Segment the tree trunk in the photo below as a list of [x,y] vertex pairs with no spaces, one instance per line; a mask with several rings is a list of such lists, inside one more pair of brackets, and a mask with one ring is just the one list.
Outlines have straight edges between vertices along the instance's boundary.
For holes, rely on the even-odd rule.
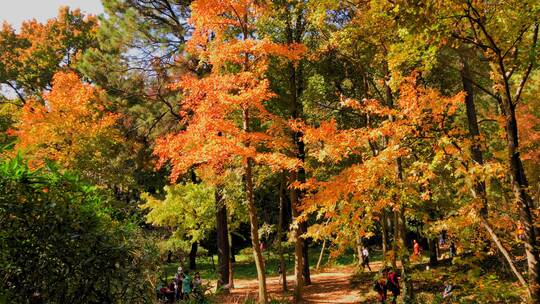
[[[303,280],[303,252],[302,248],[304,244],[303,240],[300,238],[301,234],[300,225],[295,221],[299,214],[297,210],[298,204],[297,189],[290,189],[290,196],[292,216],[292,222],[291,226],[292,230],[291,236],[294,240],[295,244],[295,265],[294,269],[295,277],[295,283],[293,295],[293,299],[295,303],[301,302],[304,283]],[[291,181],[297,180],[296,172],[292,172],[290,177]]]
[[[306,238],[302,238],[303,244],[302,248],[303,262],[303,272],[302,270],[304,281],[304,285],[311,285],[309,262],[308,250],[309,250],[310,239]],[[307,226],[308,226],[306,221],[305,221],[300,224],[301,232],[303,234],[307,233]]]
[[218,264],[218,275],[217,288],[221,287],[230,283],[229,278],[230,272],[229,259],[230,249],[229,242],[228,221],[227,210],[222,197],[222,191],[220,187],[216,187],[215,192],[216,210],[216,228],[217,232]]
[[[398,253],[398,241],[400,233],[400,228],[398,211],[394,209],[394,216],[393,242],[392,247],[393,252],[392,261],[392,266],[395,270],[397,267],[397,261],[396,261]],[[384,83],[386,99],[387,106],[390,108],[394,108],[393,98],[393,94],[391,88],[389,84],[391,77],[387,64],[385,64],[385,81]],[[403,179],[402,176],[401,158],[397,158],[395,166],[397,176],[400,181]],[[393,122],[394,120],[393,115],[388,116],[389,121]],[[403,209],[404,209],[404,206],[399,206]],[[385,143],[387,140],[385,137]],[[406,242],[403,243],[406,244]]]
[[266,284],[265,268],[258,235],[258,221],[256,208],[254,202],[253,182],[252,171],[252,159],[248,158],[245,165],[247,197],[249,217],[253,251],[254,251],[254,257],[257,271],[257,275],[259,287],[259,303],[268,303]]
[[533,203],[531,197],[527,191],[528,183],[521,159],[519,149],[517,123],[515,112],[515,105],[511,104],[509,100],[504,99],[503,106],[506,122],[508,160],[510,168],[511,183],[515,198],[520,211],[520,219],[524,227],[525,233],[525,237],[524,242],[528,265],[528,276],[532,299],[534,303],[540,303],[540,265],[538,262],[539,257],[536,237],[537,233],[531,207]]
[[[467,120],[468,124],[469,134],[472,140],[471,153],[473,161],[479,165],[483,165],[484,164],[482,152],[479,140],[480,136],[480,131],[477,119],[477,115],[474,100],[474,92],[467,60],[462,56],[461,59],[461,65],[460,72],[464,90],[466,94],[465,100]],[[485,182],[481,181],[474,181],[474,187],[475,195],[480,199],[479,212],[481,216],[487,217],[488,213],[488,207]]]
[[521,284],[527,288],[528,288],[527,284],[525,280],[521,274],[517,269],[514,264],[508,252],[504,247],[497,236],[488,223],[486,219],[482,218],[481,217],[481,222],[484,227],[492,238],[492,239],[498,248],[505,258],[512,271],[516,276]]
[[285,293],[288,289],[287,287],[286,268],[283,249],[282,245],[283,235],[283,228],[285,204],[284,199],[284,190],[285,192],[284,185],[285,183],[282,176],[280,181],[279,192],[279,211],[277,233],[277,244],[279,253],[279,257],[282,285],[282,289]]
[[[535,226],[535,221],[531,210],[533,204],[532,199],[527,190],[529,186],[519,152],[519,148],[518,127],[515,112],[515,106],[510,89],[510,82],[506,75],[505,64],[498,53],[499,58],[498,65],[504,91],[498,99],[498,102],[505,120],[505,127],[507,144],[508,162],[511,179],[511,185],[520,213],[520,219],[525,229],[525,239],[524,241],[528,267],[529,288],[531,292],[531,298],[534,303],[540,303],[540,270],[539,255],[536,238],[537,234]],[[469,122],[469,130],[472,136],[479,135],[479,132],[472,92],[472,86],[468,76],[468,67],[466,61],[462,59],[462,76],[464,88],[469,96],[466,97],[467,114]],[[475,188],[476,192],[480,192],[479,195],[485,205],[485,210],[481,210],[481,217],[487,215],[487,205],[485,191],[485,184],[481,190],[480,183],[476,183]],[[474,158],[478,157],[481,161],[481,151],[477,152],[477,157],[472,150]],[[535,40],[538,34],[538,27],[536,27]],[[497,246],[500,251],[502,247]]]
[[[289,86],[291,99],[290,108],[290,114],[292,119],[302,118],[303,114],[303,106],[300,100],[303,89],[303,84],[302,67],[301,62],[296,65],[291,62],[288,64]],[[287,43],[301,43],[303,32],[304,34],[303,15],[303,10],[301,9],[297,12],[296,23],[293,27],[292,22],[293,19],[288,7],[286,19],[286,28],[285,28]],[[302,239],[302,262],[303,284],[307,285],[311,284],[308,253],[309,245],[309,239]],[[293,132],[292,137],[294,143],[296,147],[296,157],[303,163],[305,159],[305,146],[302,140],[302,132]],[[296,179],[290,182],[298,181],[302,183],[306,182],[304,169],[300,168],[294,175]],[[297,192],[295,202],[291,201],[291,209],[298,208],[300,201],[304,194],[297,190],[292,190]],[[302,222],[297,232],[297,236],[301,235],[307,232],[308,222]],[[296,261],[301,257],[295,256]]]
[[317,271],[320,267],[320,263],[321,264],[323,258],[324,252],[326,245],[326,237],[323,241],[322,247],[320,253],[316,267]]
[[[499,104],[505,119],[505,128],[506,134],[509,172],[512,188],[520,215],[520,219],[524,227],[525,233],[524,245],[527,259],[529,287],[531,291],[531,298],[533,303],[540,303],[540,268],[537,235],[534,216],[532,212],[533,201],[528,191],[529,186],[520,155],[519,139],[518,134],[518,125],[515,112],[517,103],[519,102],[520,95],[523,90],[530,72],[536,64],[536,59],[533,55],[527,69],[517,88],[515,97],[511,92],[511,81],[505,63],[504,56],[497,47],[495,54],[497,59],[494,66],[498,66],[499,74],[501,80],[500,84],[503,91],[498,99]],[[534,21],[532,40],[533,50],[536,49],[539,32],[539,26],[538,21]]]
[[396,211],[394,211],[393,214],[393,230],[392,249],[392,253],[393,251],[391,262],[393,268],[397,270],[397,258],[399,250],[398,249],[398,243],[399,231],[398,220]]
[[[413,292],[412,281],[409,276],[410,271],[409,252],[407,247],[406,234],[406,230],[405,207],[403,203],[404,202],[400,202],[399,210],[396,210],[396,227],[397,236],[399,244],[400,260],[402,264],[401,279],[403,283],[403,303],[407,304],[412,302],[414,298]],[[396,158],[396,173],[400,181],[403,181],[403,170],[401,160],[401,158]]]
[[435,266],[438,264],[437,247],[437,239],[435,238],[433,238],[428,240],[429,244],[429,265],[431,266]]
[[[488,204],[485,183],[477,181],[474,186],[474,196],[479,197],[481,202],[480,213],[480,221],[505,259],[514,274],[522,284],[528,288],[527,284],[521,274],[516,268],[511,257],[487,222],[488,210]],[[474,143],[480,135],[480,131],[477,119],[477,115],[474,100],[474,92],[470,73],[466,59],[462,55],[461,60],[461,76],[464,90],[467,94],[465,98],[466,110],[469,133]],[[483,164],[483,157],[481,149],[476,145],[471,146],[471,154],[474,161],[479,164]]]
[[[244,165],[245,185],[247,202],[250,224],[250,228],[253,252],[256,266],[259,289],[259,303],[267,304],[268,300],[266,285],[266,280],[265,267],[260,245],[258,234],[258,221],[257,212],[254,201],[253,172],[253,161],[249,156],[245,161]],[[250,122],[249,109],[245,108],[243,111],[243,129],[245,133],[249,132],[249,126]],[[245,144],[249,147],[249,142]]]
[[198,248],[198,244],[197,242],[193,242],[191,245],[191,249],[189,255],[189,269],[192,270],[196,270],[196,257]]
[[383,264],[385,263],[387,255],[388,232],[387,221],[387,213],[386,209],[383,209],[381,213],[381,218],[382,238],[382,248],[383,260]]
[[229,268],[229,289],[233,289],[234,287],[234,261],[235,263],[234,256],[232,240],[232,236],[230,233],[228,239],[229,243],[229,264],[228,262]]
[[231,259],[229,259],[229,264],[228,262],[229,268],[229,290],[234,288],[234,266]]
[[413,293],[412,282],[409,275],[410,271],[409,252],[407,247],[406,236],[406,228],[405,211],[404,206],[400,206],[400,210],[396,211],[396,217],[398,221],[397,225],[399,228],[399,235],[398,239],[400,256],[400,260],[402,265],[401,274],[401,280],[403,284],[403,303],[413,303]]
[[362,246],[362,241],[360,237],[357,237],[356,242],[356,246],[358,257],[358,265],[360,268],[363,264]]

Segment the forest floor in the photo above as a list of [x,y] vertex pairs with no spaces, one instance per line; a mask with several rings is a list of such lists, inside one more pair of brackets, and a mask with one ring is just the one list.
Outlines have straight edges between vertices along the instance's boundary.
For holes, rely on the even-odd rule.
[[[489,303],[522,303],[527,292],[498,259],[496,255],[475,255],[469,254],[452,259],[439,259],[439,266],[427,268],[429,257],[426,255],[411,264],[411,278],[417,303],[464,303],[468,304]],[[373,283],[382,265],[380,251],[372,250],[371,272],[359,272],[354,255],[349,253],[330,261],[325,253],[323,267],[319,270],[311,268],[312,284],[304,288],[305,303],[377,303]],[[251,254],[238,254],[234,269],[234,287],[229,294],[212,294],[208,299],[210,303],[255,304],[258,297],[258,286],[256,270]],[[279,260],[277,255],[268,254],[265,262],[267,270],[267,287],[271,303],[292,303],[292,294],[294,279],[293,272],[294,260],[291,254],[287,256],[287,272],[288,292],[283,292],[278,273]],[[217,277],[214,264],[210,258],[199,258],[198,269],[204,281],[209,283],[211,291]],[[164,265],[162,278],[167,282],[171,282],[179,263],[170,263]],[[452,298],[443,300],[441,295],[446,281],[455,287]],[[318,254],[316,247],[310,250],[310,265],[316,265]]]
[[[356,266],[335,266],[322,269],[319,271],[312,270],[311,278],[312,284],[304,288],[304,297],[305,303],[362,303],[374,301],[376,295],[371,286],[372,279],[360,280],[355,276]],[[234,283],[235,287],[229,295],[220,298],[220,303],[244,303],[249,302],[248,299],[256,300],[258,293],[258,283],[256,279],[236,279]],[[290,291],[293,287],[294,275],[288,275],[287,280],[289,284],[289,292],[283,293],[281,284],[278,277],[274,276],[267,278],[267,288],[271,299],[275,299],[278,302],[284,302],[292,300],[292,294]],[[381,266],[381,262],[373,262],[370,265],[374,273],[378,272]]]

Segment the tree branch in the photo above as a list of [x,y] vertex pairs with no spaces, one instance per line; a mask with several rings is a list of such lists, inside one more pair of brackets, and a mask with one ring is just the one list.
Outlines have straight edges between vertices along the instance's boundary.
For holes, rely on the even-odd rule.
[[536,55],[535,57],[537,41],[538,41],[539,26],[538,22],[535,22],[534,27],[532,46],[531,45],[532,51],[531,59],[530,61],[525,72],[525,74],[520,82],[516,91],[516,94],[514,98],[514,105],[515,105],[519,102],[521,95],[521,94],[531,72],[536,62]]
[[482,224],[489,234],[499,250],[502,253],[513,272],[516,277],[517,277],[519,281],[527,290],[530,297],[531,293],[531,292],[525,280],[521,274],[517,269],[514,264],[510,255],[506,249],[504,247],[496,234],[490,226],[486,219],[484,217],[480,217],[480,220]]
[[19,91],[11,82],[7,81],[4,83],[14,90],[23,104],[23,105],[26,104],[26,100],[23,95]]

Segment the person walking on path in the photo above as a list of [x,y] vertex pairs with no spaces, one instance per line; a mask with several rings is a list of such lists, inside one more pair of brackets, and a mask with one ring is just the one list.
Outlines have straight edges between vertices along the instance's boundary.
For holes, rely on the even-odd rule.
[[369,261],[369,250],[365,246],[362,250],[362,258],[363,264],[362,262],[363,270],[367,265],[367,267],[371,273],[372,269],[370,268]]

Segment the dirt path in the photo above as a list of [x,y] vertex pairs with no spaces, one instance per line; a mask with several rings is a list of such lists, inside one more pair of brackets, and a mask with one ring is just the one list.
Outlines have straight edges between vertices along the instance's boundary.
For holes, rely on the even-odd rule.
[[[375,292],[372,291],[371,284],[372,280],[370,276],[362,281],[353,280],[354,267],[350,266],[342,267],[328,268],[311,274],[312,284],[305,287],[304,294],[305,303],[363,303],[370,302],[375,299]],[[257,298],[258,292],[258,287],[257,280],[237,280],[235,282],[235,288],[229,295],[220,299],[222,303],[243,303],[248,298]],[[269,293],[271,299],[292,299],[291,293],[284,294],[278,277],[269,277],[267,280],[267,286]],[[376,262],[371,264],[374,276],[379,269],[381,264]],[[287,278],[290,290],[293,284],[294,276],[290,274]]]

